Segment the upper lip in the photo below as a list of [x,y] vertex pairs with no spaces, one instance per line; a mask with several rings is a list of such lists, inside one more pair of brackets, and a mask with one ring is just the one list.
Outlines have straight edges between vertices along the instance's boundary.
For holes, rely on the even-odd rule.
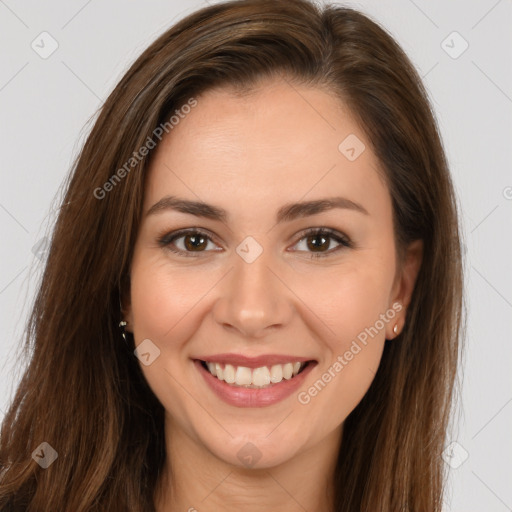
[[255,368],[289,363],[313,361],[313,358],[301,357],[293,355],[277,354],[266,354],[254,357],[245,356],[241,354],[224,353],[207,356],[200,356],[194,359],[196,359],[207,362],[212,362],[224,364],[230,364],[234,366],[241,366],[251,368]]

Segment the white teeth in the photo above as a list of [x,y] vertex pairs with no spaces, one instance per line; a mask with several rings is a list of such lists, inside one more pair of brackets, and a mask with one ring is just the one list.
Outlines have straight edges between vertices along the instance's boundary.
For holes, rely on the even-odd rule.
[[252,382],[252,378],[251,371],[248,367],[237,367],[235,378],[235,383],[238,385],[250,385]]
[[220,363],[206,362],[208,369],[212,375],[229,384],[254,388],[262,387],[266,387],[280,382],[284,379],[289,380],[298,373],[304,367],[306,363],[297,362],[291,363],[273,365],[270,369],[266,366],[253,369],[241,366],[236,367],[227,363],[223,368]]
[[231,365],[227,364],[224,369],[224,374],[223,374],[225,382],[229,383],[231,384],[235,382],[235,368]]
[[216,365],[215,363],[207,362],[207,365],[209,370],[212,375],[216,376]]
[[291,363],[286,363],[283,367],[283,377],[288,380],[291,379],[291,378],[293,374],[293,364]]
[[273,365],[271,369],[270,374],[270,378],[272,383],[277,383],[282,381],[283,376],[283,372],[282,365]]
[[256,386],[265,386],[269,384],[271,380],[270,377],[270,370],[266,367],[260,367],[262,368],[257,368],[253,370],[252,375],[252,383]]

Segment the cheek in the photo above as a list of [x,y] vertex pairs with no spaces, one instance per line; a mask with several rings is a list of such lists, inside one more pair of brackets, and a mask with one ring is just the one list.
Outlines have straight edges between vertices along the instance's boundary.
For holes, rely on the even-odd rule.
[[134,257],[131,274],[131,297],[135,343],[137,345],[149,338],[159,349],[158,356],[148,365],[141,364],[141,369],[149,385],[167,411],[173,411],[173,415],[182,418],[188,416],[187,402],[188,394],[184,393],[182,383],[187,382],[187,373],[192,366],[183,349],[188,341],[200,327],[201,323],[200,313],[205,295],[216,281],[212,275],[205,272],[199,272],[191,267],[187,269],[179,269],[164,256],[141,250],[139,257]]
[[191,328],[191,322],[194,317],[194,308],[205,294],[216,283],[211,273],[201,272],[191,267],[185,268],[177,268],[161,255],[156,257],[146,254],[142,254],[139,260],[134,259],[131,276],[131,294],[135,339],[151,338],[165,346],[163,342],[170,339],[183,339]]
[[[375,266],[371,273],[368,267],[364,268],[339,269],[334,273],[315,280],[307,289],[308,305],[329,329],[322,329],[325,358],[311,385],[300,390],[297,401],[311,413],[310,418],[318,418],[317,431],[328,430],[344,421],[366,394],[376,374],[384,348],[386,323],[393,321],[391,316],[395,312],[387,310],[387,301],[391,280]],[[313,410],[322,411],[331,410],[328,422],[322,413],[312,414]]]
[[322,332],[329,333],[330,344],[332,349],[342,349],[345,344],[356,337],[367,328],[372,327],[388,307],[388,301],[392,283],[392,261],[386,263],[373,261],[368,258],[361,258],[359,263],[349,262],[309,273],[290,275],[288,281],[295,281],[293,287],[299,297],[304,298],[305,305],[330,329]]

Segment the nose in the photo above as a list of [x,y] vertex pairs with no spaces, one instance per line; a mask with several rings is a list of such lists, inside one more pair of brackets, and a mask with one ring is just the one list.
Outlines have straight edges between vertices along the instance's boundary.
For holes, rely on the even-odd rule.
[[266,336],[273,330],[281,328],[289,323],[292,316],[293,308],[291,297],[292,293],[274,269],[270,266],[264,252],[261,256],[251,263],[245,261],[237,255],[234,255],[234,268],[229,272],[219,290],[220,295],[217,299],[213,308],[213,316],[216,323],[226,329],[231,331],[235,330],[245,337],[257,339]]

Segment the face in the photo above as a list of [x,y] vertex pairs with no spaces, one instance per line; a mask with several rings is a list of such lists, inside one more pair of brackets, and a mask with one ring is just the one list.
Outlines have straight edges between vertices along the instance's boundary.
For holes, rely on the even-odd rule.
[[[348,110],[338,99],[324,91],[272,80],[243,98],[224,88],[212,90],[197,98],[197,104],[172,130],[155,151],[146,183],[143,216],[132,259],[130,296],[125,316],[141,354],[141,368],[150,386],[166,410],[167,427],[184,434],[199,448],[230,464],[243,467],[252,455],[258,467],[269,467],[292,459],[328,439],[339,438],[344,420],[365,395],[378,368],[385,342],[395,337],[394,324],[401,330],[418,263],[408,259],[397,269],[390,196],[369,143]],[[214,378],[200,360],[224,371]],[[289,378],[290,365],[296,371],[302,361],[299,374]]]

